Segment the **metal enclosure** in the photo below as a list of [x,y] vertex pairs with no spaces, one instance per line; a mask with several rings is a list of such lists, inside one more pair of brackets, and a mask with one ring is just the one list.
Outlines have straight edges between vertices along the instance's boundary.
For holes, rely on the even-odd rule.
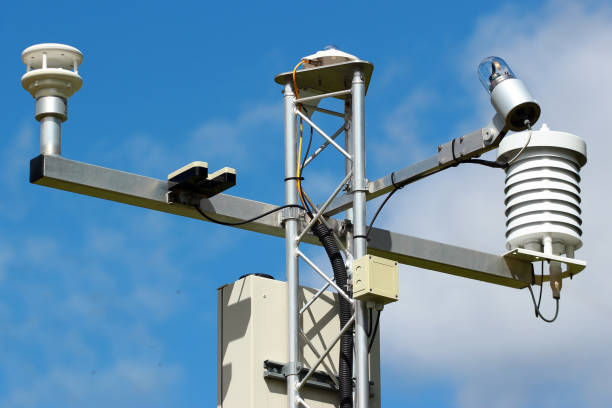
[[[286,338],[288,317],[287,306],[287,282],[250,275],[218,289],[218,408],[275,408],[288,406],[284,376],[264,372],[264,361],[285,362],[288,350]],[[339,330],[339,320],[337,310],[337,294],[326,291],[300,316],[298,350],[300,358],[306,369],[313,366],[320,354],[317,350],[324,350],[329,346]],[[338,391],[315,380],[306,382],[300,394],[310,408],[329,408],[338,406]],[[334,376],[337,375],[339,344],[336,344],[317,370]],[[306,287],[299,287],[298,296],[299,304],[303,305],[316,294],[316,290]],[[371,372],[374,384],[370,390],[372,394],[380,395],[380,372]],[[379,360],[379,344],[377,336],[371,354],[371,359]],[[380,398],[371,398],[371,406],[377,408],[381,405],[373,403]],[[370,367],[379,367],[378,363]]]

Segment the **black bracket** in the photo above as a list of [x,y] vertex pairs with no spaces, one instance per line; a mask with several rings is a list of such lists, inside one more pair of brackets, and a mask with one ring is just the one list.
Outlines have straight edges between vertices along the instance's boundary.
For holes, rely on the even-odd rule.
[[221,169],[209,175],[208,172],[208,164],[205,162],[197,161],[189,164],[168,175],[168,203],[179,202],[185,204],[193,204],[191,201],[199,202],[200,198],[209,198],[226,190],[232,187],[236,184],[236,173],[235,169],[227,167]]

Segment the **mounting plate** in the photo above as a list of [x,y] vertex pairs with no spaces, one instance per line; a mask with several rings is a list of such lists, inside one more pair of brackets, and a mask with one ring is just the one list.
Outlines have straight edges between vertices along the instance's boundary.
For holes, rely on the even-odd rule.
[[[373,70],[373,64],[366,61],[358,60],[312,68],[307,68],[296,71],[296,81],[299,85],[299,89],[310,89],[324,93],[328,93],[346,90],[351,88],[353,75],[356,70],[361,70],[364,76],[365,90],[367,92],[370,80]],[[282,85],[292,81],[293,72],[287,72],[276,75],[275,82]],[[345,99],[347,95],[337,96],[338,99]]]
[[[580,272],[585,268],[587,263],[586,261],[555,255],[549,255],[541,252],[520,248],[516,248],[504,254],[503,257],[513,259],[530,262],[549,261],[556,261],[566,265],[567,270],[562,273],[562,278],[571,278]],[[535,274],[534,278],[537,285],[550,280],[550,276],[546,275],[542,279],[539,275]]]

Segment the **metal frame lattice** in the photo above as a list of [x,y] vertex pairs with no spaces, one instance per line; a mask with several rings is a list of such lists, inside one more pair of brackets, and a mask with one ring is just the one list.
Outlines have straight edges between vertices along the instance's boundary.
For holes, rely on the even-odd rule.
[[[350,88],[332,91],[313,96],[296,99],[291,78],[287,77],[284,84],[285,114],[285,173],[286,205],[299,205],[299,195],[297,187],[298,139],[298,118],[310,126],[325,140],[304,162],[305,168],[331,144],[345,159],[345,176],[322,205],[316,206],[307,194],[302,191],[302,196],[313,209],[314,215],[304,220],[306,225],[299,231],[301,219],[286,219],[286,242],[289,324],[289,346],[288,367],[297,367],[300,363],[298,337],[302,335],[318,357],[303,379],[299,380],[297,370],[289,371],[287,377],[288,407],[309,406],[300,395],[300,391],[305,383],[324,361],[344,333],[354,325],[354,346],[356,387],[354,395],[355,407],[365,408],[369,407],[370,391],[370,381],[366,306],[364,302],[352,299],[345,289],[340,287],[312,260],[298,248],[302,240],[317,222],[322,222],[332,230],[334,239],[345,256],[350,283],[350,268],[353,259],[366,255],[367,249],[365,216],[367,183],[365,176],[365,146],[364,107],[365,91],[364,70],[354,65],[349,73]],[[331,286],[354,307],[352,316],[325,350],[316,352],[299,327],[299,317]],[[327,98],[339,98],[345,100],[343,113],[308,104],[308,108],[331,116],[344,118],[342,125],[330,136],[298,107],[302,103],[320,101]],[[325,213],[343,189],[353,195],[353,205],[347,209],[345,218],[352,224],[352,229],[346,228],[346,242],[339,237]],[[297,291],[299,283],[299,257],[326,283],[300,309]],[[321,77],[333,70],[346,70],[339,64],[331,67],[321,67]],[[345,135],[344,147],[336,140],[344,131]],[[336,376],[326,368],[331,378]]]

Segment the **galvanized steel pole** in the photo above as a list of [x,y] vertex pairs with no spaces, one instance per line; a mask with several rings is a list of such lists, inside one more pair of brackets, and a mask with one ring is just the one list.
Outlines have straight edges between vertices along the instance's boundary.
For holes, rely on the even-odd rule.
[[[352,85],[352,121],[351,125],[353,168],[352,188],[353,200],[353,239],[354,245],[353,256],[357,259],[367,254],[366,223],[366,196],[367,186],[365,166],[365,85],[362,71],[356,70],[353,76]],[[355,356],[356,362],[355,373],[356,379],[355,408],[369,408],[369,378],[367,320],[366,304],[362,301],[355,301],[356,318],[355,331]]]
[[[298,364],[299,360],[298,333],[299,328],[298,299],[299,276],[297,255],[298,213],[297,208],[291,208],[284,212],[289,215],[285,217],[286,257],[286,276],[288,292],[288,362],[286,371],[288,408],[298,408],[298,392],[296,388],[298,381]],[[285,131],[285,204],[298,205],[297,178],[297,135],[295,105],[295,96],[290,82],[287,82],[284,87]]]

